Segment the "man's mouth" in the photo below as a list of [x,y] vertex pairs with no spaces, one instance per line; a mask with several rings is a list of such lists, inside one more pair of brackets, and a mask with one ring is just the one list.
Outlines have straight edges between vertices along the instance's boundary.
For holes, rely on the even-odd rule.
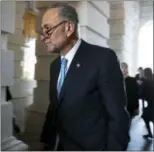
[[44,44],[46,45],[47,46],[51,43],[49,42]]

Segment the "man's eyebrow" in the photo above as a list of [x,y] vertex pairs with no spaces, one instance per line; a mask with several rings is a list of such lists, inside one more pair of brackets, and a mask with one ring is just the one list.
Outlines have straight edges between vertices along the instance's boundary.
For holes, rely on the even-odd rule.
[[47,28],[52,27],[48,24],[45,24],[41,26],[41,30],[43,28]]

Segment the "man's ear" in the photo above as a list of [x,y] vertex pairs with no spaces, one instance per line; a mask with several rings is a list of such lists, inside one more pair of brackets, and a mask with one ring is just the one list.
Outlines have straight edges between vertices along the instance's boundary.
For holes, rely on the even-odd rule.
[[67,23],[67,27],[66,25],[67,28],[66,29],[67,37],[69,37],[74,33],[75,29],[75,25],[72,23]]

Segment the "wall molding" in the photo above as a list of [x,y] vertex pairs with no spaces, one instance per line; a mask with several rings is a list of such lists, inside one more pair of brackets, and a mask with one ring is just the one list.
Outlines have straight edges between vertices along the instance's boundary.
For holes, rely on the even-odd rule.
[[92,6],[94,8],[102,15],[106,18],[108,19],[109,17],[99,8],[91,1],[88,1]]
[[95,34],[104,39],[108,40],[109,38],[106,37],[102,34],[101,34],[89,26],[85,25],[81,25],[80,28],[83,28],[81,27],[86,28],[91,31]]

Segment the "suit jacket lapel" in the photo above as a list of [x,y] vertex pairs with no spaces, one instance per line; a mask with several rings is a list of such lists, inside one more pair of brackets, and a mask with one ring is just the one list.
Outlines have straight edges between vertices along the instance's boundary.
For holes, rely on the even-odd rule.
[[77,64],[81,63],[81,58],[80,56],[82,51],[83,54],[83,45],[84,41],[82,40],[81,44],[78,50],[73,59],[68,71],[66,76],[61,90],[60,96],[59,99],[61,104],[62,100],[67,92],[68,89],[71,89],[72,81],[71,81],[75,76],[75,71],[76,73],[78,68]]

